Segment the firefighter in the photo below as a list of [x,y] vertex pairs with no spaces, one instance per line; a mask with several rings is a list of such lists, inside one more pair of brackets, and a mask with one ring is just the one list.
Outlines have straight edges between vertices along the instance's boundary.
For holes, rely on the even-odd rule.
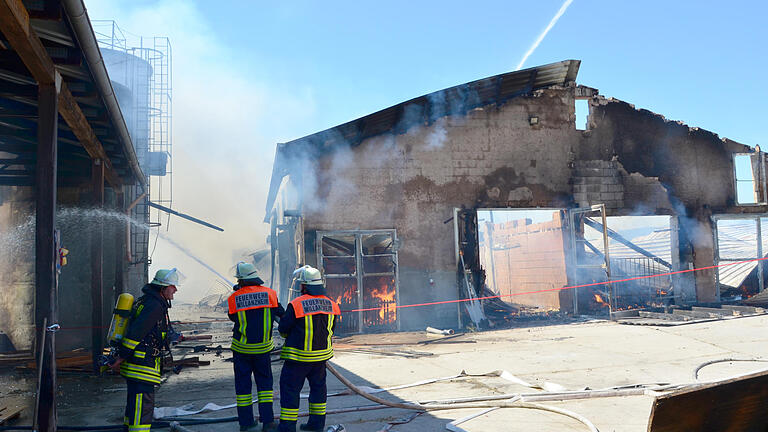
[[235,276],[239,282],[234,287],[235,292],[228,297],[228,315],[230,320],[234,322],[232,345],[237,409],[240,431],[255,431],[260,430],[254,419],[251,375],[256,379],[259,418],[265,432],[277,430],[273,412],[273,381],[270,354],[274,346],[272,337],[273,321],[277,321],[284,312],[284,308],[278,303],[276,291],[264,286],[263,280],[258,276],[256,268],[251,263],[241,262],[235,265]]
[[127,330],[122,340],[116,360],[109,366],[114,370],[118,370],[127,382],[127,401],[124,419],[123,431],[150,431],[154,405],[154,386],[159,384],[161,380],[162,350],[167,346],[167,339],[170,328],[167,312],[170,307],[181,276],[177,269],[159,269],[151,282],[142,288],[143,295],[133,305]]
[[320,271],[310,266],[304,266],[296,271],[301,288],[301,296],[291,301],[280,321],[278,329],[285,341],[281,354],[284,363],[280,378],[280,394],[281,410],[279,432],[295,432],[300,398],[300,392],[306,378],[310,384],[309,403],[309,421],[299,427],[303,431],[322,431],[325,425],[327,392],[325,362],[333,357],[332,339],[333,331],[340,314],[339,305],[325,295],[325,289]]

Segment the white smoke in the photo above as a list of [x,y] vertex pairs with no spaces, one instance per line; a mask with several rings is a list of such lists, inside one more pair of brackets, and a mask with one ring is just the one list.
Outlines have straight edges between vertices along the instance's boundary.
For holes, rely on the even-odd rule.
[[537,48],[546,36],[550,30],[551,30],[573,1],[574,0],[566,0],[544,30],[535,41],[529,49],[525,54],[520,62],[517,66],[515,70],[520,70],[523,66],[526,61],[529,57]]

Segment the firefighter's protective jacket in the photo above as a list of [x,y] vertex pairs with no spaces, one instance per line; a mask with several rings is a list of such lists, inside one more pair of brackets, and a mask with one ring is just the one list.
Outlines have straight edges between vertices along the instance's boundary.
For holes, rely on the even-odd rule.
[[303,362],[314,362],[325,361],[333,357],[332,335],[341,312],[338,304],[324,295],[311,295],[305,294],[291,301],[280,321],[278,329],[281,335],[286,339],[281,354],[281,359]]
[[235,323],[233,330],[233,337],[231,347],[232,351],[244,354],[262,354],[270,352],[274,347],[272,335],[273,321],[277,321],[284,313],[284,308],[278,303],[276,291],[258,284],[247,285],[243,282],[243,286],[235,285],[236,291],[228,297],[228,318]]
[[139,298],[134,305],[131,312],[131,320],[119,350],[120,357],[125,359],[120,368],[120,374],[126,378],[159,385],[161,378],[162,350],[164,346],[169,326],[167,318],[168,302],[161,295],[157,286],[149,284],[141,288],[144,295]]

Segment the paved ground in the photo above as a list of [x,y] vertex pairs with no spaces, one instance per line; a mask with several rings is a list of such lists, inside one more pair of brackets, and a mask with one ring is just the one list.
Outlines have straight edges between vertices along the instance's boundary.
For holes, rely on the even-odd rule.
[[[725,358],[768,358],[768,315],[672,327],[628,326],[606,321],[591,321],[473,333],[452,339],[452,343],[417,344],[434,336],[418,333],[358,336],[341,340],[333,362],[354,384],[375,387],[388,387],[457,374],[463,370],[471,374],[505,370],[530,383],[554,382],[571,390],[657,382],[691,383],[693,370],[704,361]],[[121,422],[125,395],[123,381],[114,377],[65,376],[61,379],[59,416],[61,424],[112,424]],[[235,402],[231,362],[224,361],[232,354],[226,353],[222,358],[206,353],[201,358],[212,361],[210,366],[184,370],[179,375],[170,375],[157,394],[157,405],[164,407],[192,406],[198,409],[210,401],[223,406]],[[652,398],[647,395],[544,403],[573,411],[591,420],[601,432],[637,432],[646,431]],[[377,394],[391,400],[408,401],[439,399],[535,391],[496,376],[456,379]],[[524,409],[502,409],[461,424],[466,431],[587,431],[581,423],[558,414]],[[408,410],[387,409],[330,415],[327,424],[342,423],[351,432],[381,431],[390,421],[409,415]],[[446,423],[480,410],[465,409],[424,413],[408,423],[391,427],[392,431],[444,431]],[[700,373],[701,380],[719,379],[768,367],[765,363],[719,363],[705,368]],[[356,395],[329,397],[328,410],[372,405],[372,403]],[[16,393],[0,392],[0,396],[24,397],[18,387],[30,382],[15,375],[4,375],[0,380],[0,387],[13,382]],[[200,431],[237,431],[236,423],[188,427]],[[227,417],[236,415],[234,408],[201,414],[193,417]],[[339,381],[329,375],[329,394],[346,389]],[[217,339],[226,342],[226,323],[213,330]],[[272,364],[277,386],[281,362]],[[300,407],[306,411],[306,399]]]

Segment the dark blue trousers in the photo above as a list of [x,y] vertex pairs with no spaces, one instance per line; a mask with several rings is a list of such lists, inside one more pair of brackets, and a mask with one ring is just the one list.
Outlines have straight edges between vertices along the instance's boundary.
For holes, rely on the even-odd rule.
[[259,421],[264,424],[274,422],[273,405],[273,380],[270,357],[269,353],[261,354],[244,354],[233,351],[233,357],[238,420],[241,427],[247,427],[255,424],[252,405],[253,397],[251,375],[255,379],[257,390],[259,417]]
[[149,431],[153,420],[154,394],[154,384],[131,379],[126,379],[127,387],[127,400],[123,426],[123,432],[135,432]]
[[295,432],[300,400],[300,393],[306,379],[309,383],[310,388],[309,399],[309,414],[308,427],[313,430],[323,430],[325,425],[327,392],[325,361],[319,362],[298,362],[290,360],[285,360],[280,377],[280,393],[281,413],[279,427],[279,432]]

